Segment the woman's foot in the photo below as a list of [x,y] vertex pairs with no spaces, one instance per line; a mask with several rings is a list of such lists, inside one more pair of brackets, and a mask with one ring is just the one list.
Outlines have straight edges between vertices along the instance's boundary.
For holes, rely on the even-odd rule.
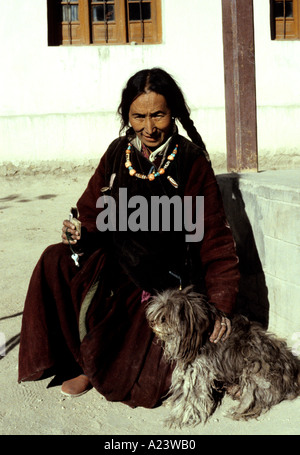
[[62,383],[61,393],[67,396],[72,397],[77,397],[82,395],[92,388],[92,386],[87,376],[83,374],[80,375],[72,379],[66,381]]

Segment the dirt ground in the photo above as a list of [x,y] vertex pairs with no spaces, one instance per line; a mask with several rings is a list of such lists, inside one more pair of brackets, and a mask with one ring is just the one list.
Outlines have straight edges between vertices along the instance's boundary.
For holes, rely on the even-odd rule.
[[62,219],[67,218],[70,207],[75,204],[85,187],[91,174],[91,170],[88,166],[84,169],[53,169],[49,172],[34,172],[29,175],[23,175],[17,172],[14,176],[0,177],[1,192],[0,197],[0,227],[1,237],[0,254],[1,272],[0,341],[5,341],[5,355],[1,357],[0,384],[0,435],[115,435],[160,435],[164,437],[172,436],[229,435],[300,435],[300,399],[289,402],[283,402],[258,419],[245,422],[236,422],[225,416],[229,408],[236,404],[227,396],[206,425],[180,430],[171,430],[163,426],[163,421],[168,412],[167,405],[151,410],[140,408],[132,409],[122,404],[108,402],[93,389],[79,398],[66,398],[60,392],[60,386],[48,388],[49,379],[36,382],[17,384],[18,345],[24,299],[31,274],[34,266],[45,247],[60,240]]

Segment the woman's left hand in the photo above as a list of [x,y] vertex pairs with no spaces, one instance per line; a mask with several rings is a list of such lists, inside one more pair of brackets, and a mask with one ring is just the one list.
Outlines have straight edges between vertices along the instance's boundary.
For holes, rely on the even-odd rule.
[[231,323],[230,319],[224,316],[217,316],[215,322],[213,331],[209,338],[211,342],[216,343],[220,340],[225,341],[229,336],[231,332]]

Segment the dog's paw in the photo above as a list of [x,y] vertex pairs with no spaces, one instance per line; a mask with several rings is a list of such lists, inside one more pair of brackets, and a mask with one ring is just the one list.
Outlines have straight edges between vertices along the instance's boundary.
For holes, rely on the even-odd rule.
[[167,428],[171,429],[175,429],[177,428],[181,429],[184,427],[194,427],[198,425],[198,424],[205,423],[198,414],[196,417],[195,415],[191,416],[177,416],[171,415],[165,419],[164,424]]
[[182,424],[182,420],[177,418],[171,417],[169,417],[164,420],[164,426],[170,429],[181,429],[183,425]]
[[250,419],[256,419],[261,415],[263,411],[260,409],[250,409],[243,411],[239,410],[238,406],[237,408],[231,408],[226,415],[226,416],[231,418],[232,420],[239,421],[246,421]]

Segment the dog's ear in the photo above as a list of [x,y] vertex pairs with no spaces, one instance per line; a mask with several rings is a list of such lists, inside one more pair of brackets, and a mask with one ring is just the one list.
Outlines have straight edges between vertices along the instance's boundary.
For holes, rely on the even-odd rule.
[[190,363],[195,360],[203,343],[204,334],[208,328],[209,324],[209,321],[206,313],[199,303],[199,297],[194,302],[190,295],[183,300],[179,313],[181,330],[181,339],[178,353],[181,360],[187,363]]

